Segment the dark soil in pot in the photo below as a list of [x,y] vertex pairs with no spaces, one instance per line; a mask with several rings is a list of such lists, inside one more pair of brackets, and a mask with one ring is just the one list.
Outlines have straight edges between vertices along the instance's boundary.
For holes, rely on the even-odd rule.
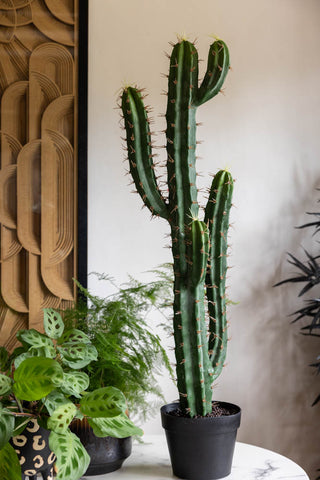
[[70,430],[78,436],[81,442],[89,454],[91,460],[88,469],[83,476],[99,475],[111,472],[120,469],[125,459],[130,456],[132,448],[132,437],[120,438],[109,437],[100,438],[95,436],[92,429],[85,420],[76,420],[71,423]]
[[161,408],[162,425],[165,430],[172,465],[173,473],[180,478],[191,480],[214,480],[230,475],[237,431],[240,425],[241,410],[238,406],[224,402],[214,402],[213,407],[213,412],[218,410],[218,417],[214,414],[204,417],[198,417],[192,418],[188,417],[181,412],[177,403],[173,403],[166,405]]

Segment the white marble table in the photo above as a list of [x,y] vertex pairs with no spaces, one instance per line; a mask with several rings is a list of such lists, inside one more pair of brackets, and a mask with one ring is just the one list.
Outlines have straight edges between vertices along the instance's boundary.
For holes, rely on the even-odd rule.
[[[226,479],[231,480],[309,480],[309,478],[302,468],[287,458],[269,450],[237,442],[234,457],[232,472]],[[175,478],[172,473],[167,447],[165,439],[165,435],[152,435],[144,437],[145,444],[134,444],[132,454],[124,463],[122,468],[115,472],[104,475],[97,476],[83,477],[84,479],[91,480],[163,480]]]

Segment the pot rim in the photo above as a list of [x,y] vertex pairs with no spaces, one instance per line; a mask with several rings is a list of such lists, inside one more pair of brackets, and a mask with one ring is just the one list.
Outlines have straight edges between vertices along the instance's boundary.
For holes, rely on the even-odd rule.
[[174,430],[183,428],[187,431],[195,429],[206,429],[210,426],[225,431],[234,430],[239,428],[241,419],[241,409],[239,406],[232,403],[220,401],[213,401],[226,408],[231,407],[236,412],[229,415],[225,415],[218,417],[193,417],[195,418],[170,415],[171,412],[179,407],[179,402],[173,402],[162,406],[160,410],[161,414],[162,425],[165,430]]

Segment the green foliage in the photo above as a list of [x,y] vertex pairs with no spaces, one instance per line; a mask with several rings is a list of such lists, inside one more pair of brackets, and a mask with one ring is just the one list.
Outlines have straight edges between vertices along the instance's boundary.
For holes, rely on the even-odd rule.
[[69,431],[63,433],[59,433],[52,431],[49,438],[49,445],[52,451],[56,454],[57,458],[56,462],[57,474],[56,480],[72,480],[80,478],[87,469],[91,459],[77,436]]
[[[168,96],[166,116],[167,127],[165,131],[167,142],[167,194],[162,192],[157,180],[153,158],[151,131],[147,108],[144,104],[142,91],[130,86],[124,88],[121,97],[121,107],[125,126],[129,168],[137,191],[152,214],[167,220],[170,225],[174,266],[174,330],[177,380],[181,408],[192,416],[209,414],[212,410],[212,382],[220,373],[225,359],[227,340],[227,331],[225,290],[227,237],[233,185],[233,180],[229,172],[223,170],[218,173],[212,182],[203,223],[199,218],[198,190],[196,184],[196,114],[197,108],[219,93],[229,69],[229,51],[223,40],[217,40],[210,46],[206,71],[202,83],[198,78],[198,53],[193,43],[182,38],[172,49],[168,78]],[[206,317],[206,305],[208,305],[209,323]]]
[[80,369],[85,367],[94,360],[97,360],[98,354],[96,349],[93,345],[89,344],[83,344],[79,343],[75,344],[64,343],[63,345],[57,348],[61,356],[62,362],[69,367],[73,369]]
[[[5,373],[0,373],[0,477],[9,480],[21,480],[21,470],[16,452],[9,443],[10,438],[20,434],[25,428],[30,418],[37,418],[38,424],[50,430],[50,445],[57,458],[58,480],[78,480],[87,469],[90,459],[79,439],[68,428],[74,418],[93,417],[96,422],[107,417],[111,420],[116,419],[126,411],[127,405],[123,393],[111,387],[103,388],[87,393],[86,390],[89,384],[89,378],[86,373],[74,370],[88,365],[93,360],[97,360],[97,351],[87,335],[73,329],[67,330],[59,314],[52,310],[44,312],[45,335],[35,330],[20,330],[17,335],[23,346],[16,349],[10,357],[4,349],[1,350],[1,367]],[[112,432],[114,436],[122,437],[125,422],[120,422],[118,432],[115,423]],[[143,433],[128,420],[131,430],[138,434]]]
[[0,450],[0,478],[7,480],[21,480],[21,469],[17,455],[13,447],[8,443]]
[[57,433],[62,434],[66,433],[67,430],[77,411],[77,407],[70,401],[67,402],[60,406],[55,409],[51,415],[47,423],[47,428]]
[[64,324],[60,314],[54,310],[52,309],[48,308],[44,309],[44,329],[47,335],[52,339],[58,339],[61,337],[64,330]]
[[12,379],[3,374],[0,374],[0,395],[4,395],[5,394],[10,390],[12,385]]
[[116,433],[118,438],[125,438],[129,436],[141,436],[143,433],[141,429],[135,426],[125,413],[123,413],[115,417],[109,418],[90,418],[89,423],[93,430],[94,433],[97,437],[114,436]]
[[125,412],[127,408],[126,399],[123,393],[119,390],[114,387],[109,386],[98,389],[93,392],[86,394],[81,400],[80,407],[81,405],[81,411],[86,415],[92,418],[103,417],[115,417]]
[[14,418],[9,410],[4,408],[0,407],[0,450],[7,444],[13,433],[15,425],[15,421]]
[[150,401],[145,398],[152,392],[155,398],[163,400],[161,392],[157,384],[156,377],[164,366],[172,373],[167,356],[161,345],[159,336],[153,333],[150,323],[151,312],[158,310],[163,314],[167,324],[168,302],[172,302],[172,267],[165,265],[154,271],[157,277],[155,281],[148,283],[142,283],[130,277],[128,282],[119,288],[106,276],[95,274],[99,280],[107,282],[117,290],[105,298],[94,295],[78,284],[83,299],[71,309],[65,311],[63,315],[67,330],[80,331],[87,336],[98,351],[98,357],[96,361],[92,361],[84,370],[90,378],[90,390],[108,386],[116,387],[123,392],[127,400],[130,414],[143,419],[150,411]]
[[[317,251],[314,255],[304,250],[306,256],[305,260],[300,260],[292,254],[288,253],[289,258],[288,262],[296,268],[297,274],[279,282],[273,286],[278,286],[287,283],[303,284],[303,286],[298,294],[298,298],[304,295],[314,287],[318,287],[319,293],[320,277],[320,269],[319,254]],[[316,337],[320,337],[320,301],[319,294],[310,299],[306,300],[300,308],[291,314],[295,317],[293,322],[297,322],[304,319],[308,322],[301,327],[301,334]],[[300,229],[314,227],[313,237],[320,233],[320,212],[307,212],[315,218],[312,222],[308,222],[298,227]],[[318,376],[320,373],[320,354],[310,366],[316,369]],[[320,403],[320,394],[318,394],[313,403],[313,406]]]
[[38,400],[46,396],[53,390],[63,382],[63,371],[58,362],[52,359],[43,357],[35,357],[33,358],[28,358],[21,363],[14,373],[14,378],[13,393],[21,400],[33,401]]
[[45,335],[39,332],[34,329],[29,329],[31,330],[22,330],[18,331],[17,335],[17,339],[24,345],[27,345],[28,347],[33,346],[38,348],[45,347],[53,347],[54,346],[52,340]]
[[77,398],[81,398],[81,393],[85,391],[89,387],[90,381],[88,375],[84,372],[79,372],[75,371],[77,372],[64,373],[63,383],[61,387],[62,392],[68,395],[72,395]]

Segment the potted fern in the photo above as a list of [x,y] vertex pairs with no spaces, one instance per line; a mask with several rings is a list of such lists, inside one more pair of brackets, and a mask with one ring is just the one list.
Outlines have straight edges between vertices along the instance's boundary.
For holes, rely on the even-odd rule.
[[[144,104],[142,90],[132,86],[126,86],[121,93],[121,106],[125,129],[130,171],[138,192],[151,213],[168,221],[171,232],[174,273],[174,317],[173,324],[175,344],[177,384],[180,402],[163,406],[161,410],[162,420],[166,433],[174,474],[181,478],[206,480],[223,477],[230,473],[236,433],[240,423],[240,408],[235,405],[212,401],[212,384],[221,372],[225,360],[227,339],[226,300],[225,286],[227,266],[227,238],[233,183],[232,175],[226,170],[219,171],[213,179],[202,221],[197,197],[196,174],[196,109],[219,93],[229,69],[229,52],[225,43],[218,38],[210,45],[207,67],[202,83],[198,84],[198,55],[195,45],[184,38],[180,38],[171,51],[168,79],[168,95],[166,116],[167,182],[168,196],[160,190],[156,177],[148,108]],[[205,313],[208,308],[208,319]]]
[[[127,283],[118,287],[110,277],[96,272],[95,276],[109,287],[113,287],[114,292],[103,297],[93,294],[76,282],[80,293],[78,303],[62,313],[66,329],[75,328],[87,335],[97,351],[97,358],[81,370],[87,374],[90,381],[88,391],[101,387],[114,386],[124,393],[130,417],[141,423],[163,402],[163,396],[157,381],[156,375],[161,373],[162,367],[167,367],[172,374],[169,361],[157,335],[153,333],[151,315],[157,309],[165,316],[167,300],[170,295],[168,291],[172,283],[171,273],[164,266],[156,270],[157,280],[150,282],[142,282],[130,277]],[[120,467],[124,459],[131,454],[132,437],[118,438],[117,428],[104,438],[96,437],[86,419],[72,421],[70,428],[80,438],[82,443],[90,454],[91,460],[86,475],[96,475],[110,472]]]
[[17,337],[23,346],[16,348],[10,356],[3,346],[0,350],[0,477],[7,480],[30,479],[35,480],[38,473],[42,474],[44,480],[52,478],[54,464],[57,471],[57,480],[78,480],[86,471],[90,462],[90,457],[76,435],[71,432],[69,426],[74,418],[86,418],[97,436],[104,437],[117,430],[118,436],[142,435],[142,430],[135,426],[126,414],[127,404],[124,394],[118,389],[112,386],[102,387],[88,393],[89,376],[81,370],[97,359],[97,351],[86,334],[74,328],[66,329],[59,313],[47,308],[44,312],[44,334],[34,329],[18,331]]

